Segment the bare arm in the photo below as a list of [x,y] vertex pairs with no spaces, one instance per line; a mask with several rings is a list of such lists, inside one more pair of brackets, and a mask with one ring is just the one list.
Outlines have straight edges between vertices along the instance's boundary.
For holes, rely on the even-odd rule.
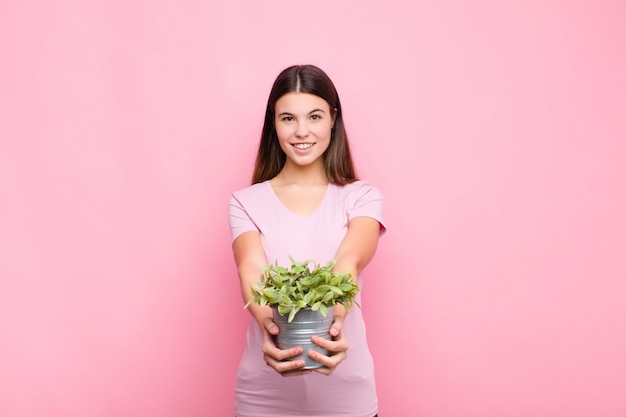
[[[303,360],[282,362],[284,360],[302,353],[302,348],[296,348],[281,350],[275,345],[273,337],[278,333],[279,329],[273,320],[271,307],[261,306],[253,302],[248,309],[258,324],[263,336],[263,352],[266,363],[282,375],[289,376],[309,373],[311,371],[297,370],[305,365]],[[233,244],[233,251],[241,286],[242,296],[245,303],[252,298],[250,286],[259,281],[262,273],[261,265],[266,264],[266,258],[258,232],[246,232],[236,238]]]
[[[266,264],[266,259],[259,234],[256,232],[246,232],[236,238],[233,244],[233,252],[237,268],[241,286],[242,297],[245,303],[249,301],[252,297],[251,290],[251,285],[259,281],[262,274],[261,265]],[[271,310],[268,306],[262,307],[257,304],[252,303],[248,308],[255,320],[261,325],[264,318],[273,316]]]
[[337,262],[334,269],[341,272],[346,272],[351,273],[355,283],[358,276],[361,272],[369,263],[373,257],[377,248],[380,232],[380,223],[375,219],[368,217],[358,217],[351,220],[348,227],[348,231],[341,244],[336,254],[335,258]]
[[[337,261],[334,270],[351,274],[354,283],[356,283],[358,276],[374,256],[378,243],[380,232],[380,224],[377,220],[367,217],[358,217],[351,220],[348,227],[348,231],[337,252],[335,257]],[[329,375],[346,357],[346,353],[349,345],[342,332],[343,322],[347,313],[343,305],[339,304],[334,307],[334,321],[330,331],[333,340],[329,341],[318,337],[313,337],[313,342],[325,348],[331,352],[331,356],[325,356],[313,351],[309,351],[309,356],[326,366],[315,371]]]

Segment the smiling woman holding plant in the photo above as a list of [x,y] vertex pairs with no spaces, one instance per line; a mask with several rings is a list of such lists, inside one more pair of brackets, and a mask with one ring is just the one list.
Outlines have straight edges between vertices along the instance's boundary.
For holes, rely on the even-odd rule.
[[[313,336],[311,341],[329,353],[295,347],[279,349],[276,342],[279,330],[270,307],[266,303],[253,303],[256,294],[250,288],[262,289],[258,283],[270,264],[292,265],[298,260],[311,259],[316,263],[329,265],[340,276],[351,275],[352,283],[361,285],[361,273],[375,254],[379,237],[384,231],[382,196],[376,188],[356,177],[349,149],[339,98],[333,83],[321,69],[311,65],[286,68],[275,81],[269,97],[251,186],[233,193],[228,210],[233,242],[233,250],[244,300],[254,319],[248,330],[247,345],[240,364],[235,392],[235,412],[238,417],[266,417],[325,416],[374,417],[377,413],[377,401],[372,358],[367,345],[365,327],[360,309],[347,310],[342,303],[334,305],[328,338]],[[320,364],[319,369],[307,369],[302,354]],[[334,291],[341,292],[340,285],[350,288],[349,283],[337,281]],[[257,302],[264,297],[257,295]]]

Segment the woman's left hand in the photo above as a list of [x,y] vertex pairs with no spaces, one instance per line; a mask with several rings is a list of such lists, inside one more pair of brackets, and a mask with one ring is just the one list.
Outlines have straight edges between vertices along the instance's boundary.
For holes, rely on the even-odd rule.
[[334,317],[334,320],[329,332],[331,336],[331,341],[317,336],[312,337],[312,342],[330,352],[329,356],[323,355],[315,351],[311,350],[308,352],[308,356],[318,362],[324,365],[324,367],[315,369],[315,371],[325,375],[330,375],[341,362],[347,358],[347,351],[349,348],[349,344],[343,332],[343,327],[344,317],[339,315]]

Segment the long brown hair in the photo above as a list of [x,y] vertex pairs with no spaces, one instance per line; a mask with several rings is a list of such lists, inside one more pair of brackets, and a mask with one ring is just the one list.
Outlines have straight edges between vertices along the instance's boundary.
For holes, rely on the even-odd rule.
[[285,69],[278,76],[273,85],[268,99],[263,127],[252,180],[253,184],[271,179],[278,175],[285,163],[286,157],[279,144],[274,124],[276,102],[284,95],[291,92],[297,92],[313,94],[325,100],[329,105],[331,112],[335,117],[335,122],[331,134],[330,144],[323,156],[326,173],[330,182],[339,185],[344,185],[356,181],[356,177],[343,120],[341,106],[338,94],[334,85],[328,76],[318,67],[311,65],[296,65]]

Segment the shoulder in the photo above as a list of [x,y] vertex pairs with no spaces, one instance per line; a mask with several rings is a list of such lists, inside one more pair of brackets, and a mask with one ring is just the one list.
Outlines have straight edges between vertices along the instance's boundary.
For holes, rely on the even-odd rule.
[[345,206],[348,210],[353,210],[355,208],[373,204],[382,206],[383,202],[383,196],[379,189],[368,182],[363,180],[357,180],[357,181],[344,185],[334,185],[336,203],[341,206]]
[[379,189],[370,183],[364,180],[358,180],[351,183],[345,185],[341,185],[337,186],[338,193],[348,198],[359,198],[366,195],[376,195],[378,198],[382,198],[382,194]]
[[385,222],[383,218],[384,206],[384,199],[382,193],[374,186],[366,181],[360,180],[337,188],[342,188],[340,198],[345,204],[348,221],[358,217],[369,217],[378,221],[381,226],[381,233],[386,230]]
[[243,202],[247,201],[254,200],[261,197],[266,194],[267,190],[268,183],[266,180],[265,182],[257,183],[236,191],[232,193],[231,199],[234,199],[238,201]]

